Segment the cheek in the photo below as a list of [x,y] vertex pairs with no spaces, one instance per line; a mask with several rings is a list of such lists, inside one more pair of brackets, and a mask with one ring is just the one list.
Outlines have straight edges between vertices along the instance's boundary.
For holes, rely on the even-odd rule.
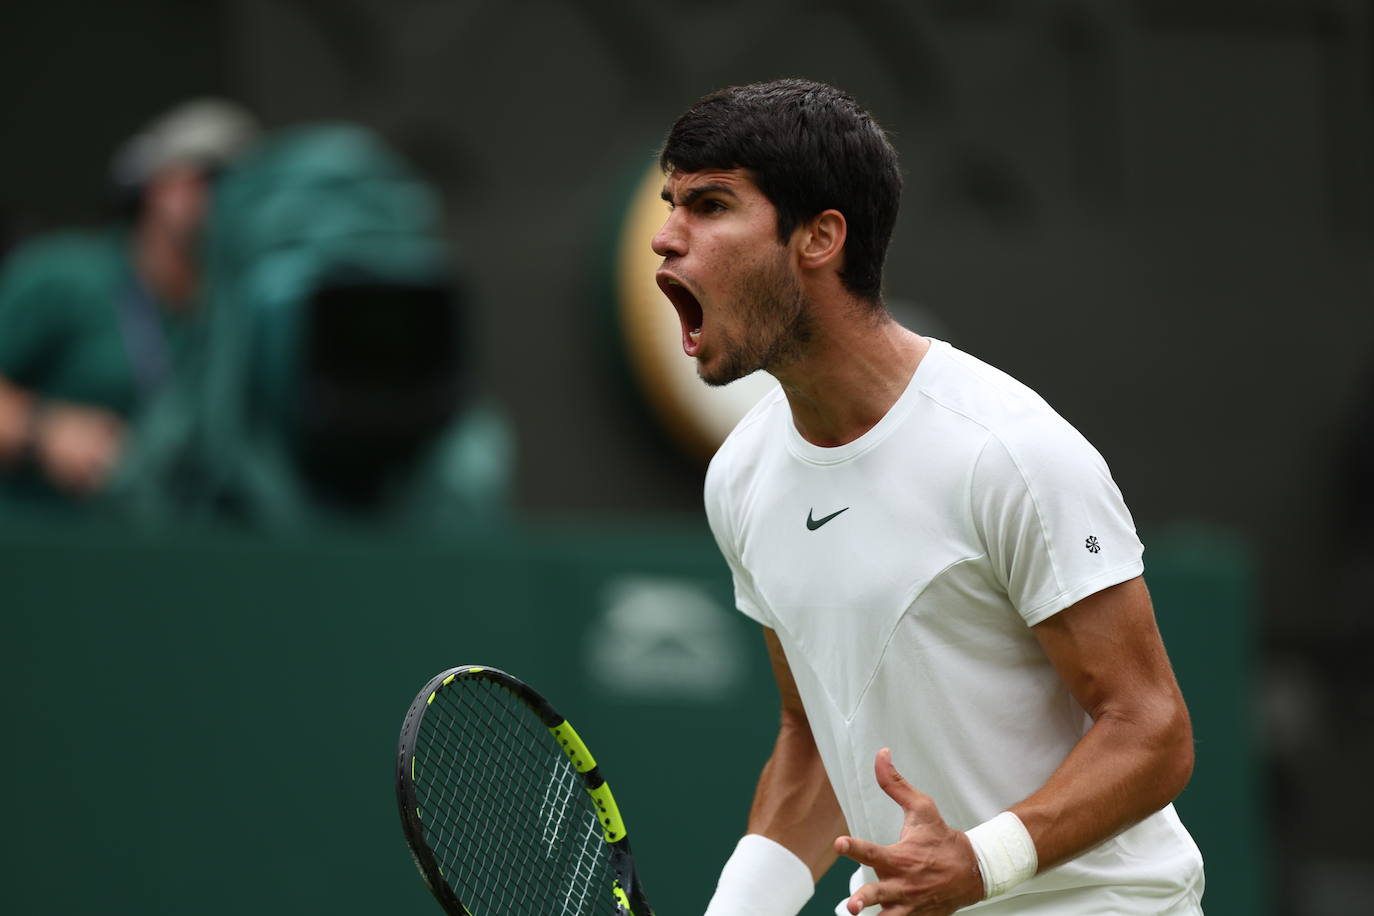
[[728,314],[755,320],[759,315],[751,315],[750,311],[759,307],[755,300],[767,295],[777,285],[780,270],[785,270],[785,251],[779,251],[775,237],[761,238],[757,231],[721,233],[709,239],[699,239],[695,248],[701,273],[700,280],[709,297],[720,300]]
[[698,246],[696,250],[696,280],[709,299],[729,301],[735,291],[739,281],[738,253],[720,244]]

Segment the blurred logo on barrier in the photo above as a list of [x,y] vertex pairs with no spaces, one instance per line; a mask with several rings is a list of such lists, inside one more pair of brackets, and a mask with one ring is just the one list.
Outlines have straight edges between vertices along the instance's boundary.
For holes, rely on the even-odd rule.
[[710,702],[723,700],[744,680],[746,662],[735,622],[704,586],[687,579],[627,577],[614,580],[604,589],[601,612],[586,634],[586,657],[594,679],[601,688],[630,697]]

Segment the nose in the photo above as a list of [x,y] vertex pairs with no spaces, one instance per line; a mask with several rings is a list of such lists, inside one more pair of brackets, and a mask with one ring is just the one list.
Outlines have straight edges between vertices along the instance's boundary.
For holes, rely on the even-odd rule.
[[679,221],[676,219],[677,211],[673,210],[650,242],[652,249],[659,257],[680,256],[686,254],[686,240]]

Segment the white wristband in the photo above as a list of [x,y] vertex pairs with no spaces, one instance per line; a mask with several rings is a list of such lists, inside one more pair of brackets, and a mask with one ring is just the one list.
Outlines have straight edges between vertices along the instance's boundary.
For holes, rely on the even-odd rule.
[[704,916],[795,916],[814,893],[814,884],[810,869],[802,860],[781,844],[758,834],[748,834],[741,839],[723,869],[714,894]]
[[1032,839],[1020,819],[1011,811],[1005,811],[966,832],[973,847],[984,882],[986,898],[991,898],[1006,892],[1016,885],[1034,876],[1038,868],[1038,856]]

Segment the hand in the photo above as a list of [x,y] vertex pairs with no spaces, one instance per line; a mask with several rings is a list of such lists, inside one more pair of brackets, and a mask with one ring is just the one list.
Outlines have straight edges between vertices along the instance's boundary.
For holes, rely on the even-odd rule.
[[65,404],[46,405],[36,427],[35,443],[36,457],[45,474],[62,490],[72,495],[86,495],[96,490],[106,482],[118,459],[121,448],[124,426],[119,417],[104,409]]
[[949,914],[984,899],[984,883],[972,846],[963,832],[952,829],[942,819],[933,800],[910,785],[892,765],[890,750],[883,748],[875,757],[875,776],[880,786],[904,811],[904,823],[898,842],[886,847],[844,835],[835,841],[835,851],[875,870],[880,881],[861,886],[846,903],[850,913],[856,916],[867,906],[882,904],[881,916],[915,916],[919,914]]

